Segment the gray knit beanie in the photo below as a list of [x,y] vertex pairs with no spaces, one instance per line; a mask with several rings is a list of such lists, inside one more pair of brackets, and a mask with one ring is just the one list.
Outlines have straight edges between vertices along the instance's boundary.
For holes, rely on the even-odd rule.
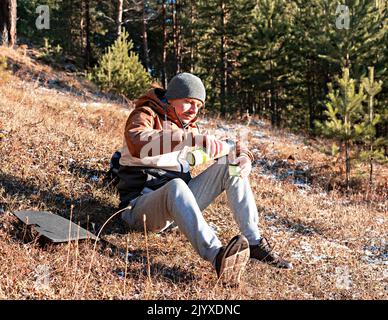
[[165,96],[168,99],[173,99],[192,98],[197,99],[205,103],[206,93],[205,88],[200,78],[190,73],[180,73],[173,77],[167,86],[167,90]]

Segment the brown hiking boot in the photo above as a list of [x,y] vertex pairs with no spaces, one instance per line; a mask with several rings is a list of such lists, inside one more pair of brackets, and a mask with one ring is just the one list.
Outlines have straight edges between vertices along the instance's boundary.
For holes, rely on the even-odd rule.
[[222,247],[216,257],[215,267],[216,269],[217,275],[221,282],[225,285],[236,286],[240,281],[241,275],[244,270],[247,263],[249,259],[249,243],[245,236],[241,235],[237,235],[231,239],[226,247]]
[[279,268],[290,269],[294,268],[293,267],[291,263],[283,259],[275,253],[271,250],[273,250],[270,245],[267,239],[263,237],[258,245],[251,245],[250,248],[250,258],[256,259],[260,261],[264,262]]

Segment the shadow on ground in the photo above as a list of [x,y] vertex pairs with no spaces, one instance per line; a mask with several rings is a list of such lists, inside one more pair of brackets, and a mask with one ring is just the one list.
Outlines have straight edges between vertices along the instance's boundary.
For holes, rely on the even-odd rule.
[[[101,227],[117,210],[117,208],[108,203],[103,202],[88,195],[83,195],[77,198],[71,198],[62,193],[54,192],[49,189],[41,190],[33,184],[16,177],[6,174],[0,172],[0,185],[4,190],[6,195],[10,196],[21,202],[21,207],[24,211],[30,209],[25,206],[26,198],[31,207],[44,207],[48,210],[65,218],[69,219],[72,214],[72,221],[82,227],[95,233],[98,232]],[[105,226],[102,234],[125,234],[129,231],[122,222],[119,214]],[[0,203],[0,205],[5,211],[11,209],[7,203]],[[70,209],[73,204],[73,210]]]
[[[190,272],[184,270],[178,266],[171,267],[166,265],[159,262],[155,262],[151,258],[149,262],[150,268],[150,275],[153,279],[158,278],[164,278],[175,283],[189,283],[196,280],[197,278],[194,273]],[[148,277],[148,265],[147,254],[145,250],[135,250],[128,253],[128,267],[126,277],[133,279],[139,279],[142,277]],[[125,277],[125,269],[117,269],[113,271],[120,277]]]

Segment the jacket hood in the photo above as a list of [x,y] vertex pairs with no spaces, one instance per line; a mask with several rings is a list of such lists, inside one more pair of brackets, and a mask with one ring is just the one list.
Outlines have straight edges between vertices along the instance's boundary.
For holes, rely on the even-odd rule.
[[173,122],[179,127],[183,128],[190,127],[196,127],[196,123],[198,118],[197,116],[192,120],[188,123],[184,124],[180,119],[177,114],[174,107],[167,103],[161,101],[165,96],[166,90],[159,88],[153,88],[140,97],[135,101],[135,108],[139,108],[145,106],[149,106],[158,114],[162,117],[166,117],[169,120]]

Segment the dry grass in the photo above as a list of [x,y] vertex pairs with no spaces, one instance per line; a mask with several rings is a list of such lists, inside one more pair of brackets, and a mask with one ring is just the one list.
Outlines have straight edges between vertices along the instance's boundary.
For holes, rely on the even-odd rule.
[[[379,167],[375,191],[359,185],[357,192],[347,195],[342,193],[340,177],[331,157],[318,150],[324,143],[283,132],[273,132],[265,122],[252,122],[250,145],[258,157],[250,180],[261,215],[261,225],[264,234],[284,256],[293,261],[295,268],[290,271],[281,271],[260,263],[250,263],[239,289],[224,288],[218,285],[215,273],[209,263],[199,258],[182,234],[174,231],[166,234],[148,234],[149,266],[147,260],[146,239],[143,233],[129,232],[118,218],[113,218],[103,231],[103,237],[116,245],[122,253],[97,244],[97,252],[93,253],[94,243],[86,242],[43,246],[34,235],[26,235],[26,231],[11,213],[17,210],[29,209],[48,210],[71,219],[85,228],[97,231],[116,210],[118,203],[117,194],[102,181],[112,152],[122,144],[122,132],[128,111],[123,105],[100,95],[89,85],[63,72],[55,71],[23,54],[0,47],[0,57],[5,55],[12,71],[0,70],[0,299],[270,299],[388,299],[387,245],[387,167]],[[225,244],[238,230],[227,207],[225,194],[221,196],[203,213]],[[49,84],[52,78],[61,79],[54,88]],[[37,73],[44,74],[47,81],[36,80]],[[295,185],[295,179],[307,181],[307,185]],[[210,128],[215,123],[211,119],[206,125]],[[129,251],[128,260],[122,258]]]

